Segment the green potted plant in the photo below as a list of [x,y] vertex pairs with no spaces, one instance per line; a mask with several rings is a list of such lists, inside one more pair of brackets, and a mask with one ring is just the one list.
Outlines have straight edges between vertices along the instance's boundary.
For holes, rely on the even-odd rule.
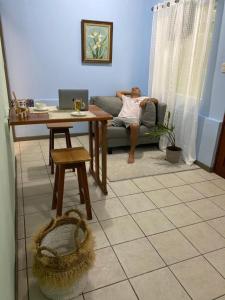
[[146,135],[148,135],[152,137],[157,137],[166,136],[168,140],[168,145],[166,149],[166,158],[169,162],[174,163],[179,163],[182,151],[182,149],[180,147],[176,146],[176,139],[174,129],[175,131],[175,126],[173,125],[169,125],[170,123],[171,114],[169,111],[167,115],[166,122],[163,124],[159,124],[152,130],[146,133]]

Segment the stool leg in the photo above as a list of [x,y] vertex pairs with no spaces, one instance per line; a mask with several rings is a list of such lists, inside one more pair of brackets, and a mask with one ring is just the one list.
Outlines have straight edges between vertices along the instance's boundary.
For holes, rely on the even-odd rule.
[[85,201],[83,189],[82,186],[83,188],[83,181],[82,174],[82,170],[80,166],[78,166],[77,169],[78,181],[79,187],[80,199],[80,203],[83,204],[85,203]]
[[58,186],[59,170],[59,166],[56,166],[56,170],[54,183],[53,196],[52,205],[52,209],[56,209],[57,205],[57,198]]
[[[65,132],[66,144],[67,148],[72,148],[72,146],[70,134],[69,129],[66,129]],[[75,168],[71,169],[74,171],[72,172],[75,172]]]
[[60,216],[62,215],[63,200],[64,188],[65,172],[65,167],[62,165],[60,165],[59,168],[58,186],[58,191],[57,208],[57,214],[55,215]]
[[67,148],[72,148],[71,140],[70,135],[69,129],[66,129],[65,131],[65,135]]
[[90,199],[88,184],[86,169],[85,163],[82,163],[81,169],[82,171],[82,178],[84,194],[85,202],[86,205],[87,219],[90,220],[92,219],[92,213]]

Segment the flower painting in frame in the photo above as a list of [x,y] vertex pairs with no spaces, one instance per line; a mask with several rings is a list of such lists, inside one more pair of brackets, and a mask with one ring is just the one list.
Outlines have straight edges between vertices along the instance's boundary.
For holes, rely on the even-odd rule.
[[113,22],[106,22],[86,20],[82,20],[81,23],[82,45],[82,63],[99,63],[106,64],[112,62],[112,51],[113,29]]

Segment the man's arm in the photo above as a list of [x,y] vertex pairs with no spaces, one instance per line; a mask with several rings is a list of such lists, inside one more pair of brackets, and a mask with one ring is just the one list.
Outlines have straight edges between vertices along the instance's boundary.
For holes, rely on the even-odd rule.
[[140,107],[143,108],[145,107],[147,103],[154,103],[156,106],[158,104],[158,100],[154,98],[146,98],[140,103]]
[[131,95],[131,92],[129,91],[117,91],[116,94],[116,96],[120,98],[122,101],[122,96],[125,95]]

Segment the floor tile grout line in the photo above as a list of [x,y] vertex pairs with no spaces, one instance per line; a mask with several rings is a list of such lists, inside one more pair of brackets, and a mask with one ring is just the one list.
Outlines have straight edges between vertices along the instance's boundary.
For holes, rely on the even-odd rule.
[[[131,213],[129,211],[128,214],[129,215],[132,217]],[[213,219],[218,219],[222,217],[221,215],[220,217],[215,218]],[[204,221],[199,223],[207,222],[207,220],[203,220]],[[98,221],[100,225],[102,224],[100,223],[102,222]],[[212,250],[214,251],[210,251],[213,252],[218,250]],[[199,256],[204,256],[204,254],[203,254]],[[180,229],[178,228],[175,226],[176,229]],[[103,231],[105,235],[106,235],[104,231],[104,228]],[[185,227],[189,226],[188,224],[187,226],[183,226]],[[112,248],[113,250],[113,246],[110,246]],[[148,237],[145,235],[144,233],[145,237]],[[118,258],[117,258],[119,262],[120,262]],[[192,259],[190,258],[186,260]],[[125,274],[126,276],[126,273],[124,270]],[[135,277],[141,276],[139,275]],[[182,203],[186,204],[183,202],[182,202]],[[205,180],[208,181],[210,180]],[[196,201],[196,200],[192,200],[195,201]],[[196,214],[195,211],[194,213]],[[169,221],[171,222],[170,219]],[[215,230],[214,227],[213,229]],[[196,199],[198,200],[200,199]],[[125,241],[124,243],[126,243]],[[111,243],[109,244],[111,245]],[[179,263],[178,261],[177,263]],[[148,271],[147,273],[149,273]],[[122,204],[123,206],[123,203]],[[125,208],[126,210],[126,207]],[[157,210],[157,207],[156,208]],[[167,264],[166,265],[167,267]]]
[[177,280],[180,285],[184,290],[190,298],[192,300],[194,300],[192,296],[190,294],[186,289],[179,279],[176,275],[176,274],[173,273],[170,267],[168,267],[169,271],[170,271],[171,275],[173,275],[176,280]]
[[[212,226],[211,225],[210,223],[209,225],[209,221],[211,221],[217,219],[218,219],[225,216],[224,214],[224,216],[220,216],[215,218],[209,219],[206,220],[202,217],[196,212],[191,208],[193,207],[189,207],[185,202],[185,205],[189,208],[197,215],[204,221],[202,222],[206,222],[208,226],[209,226],[215,231],[225,240],[225,237],[218,231]],[[191,223],[190,225],[192,225]]]
[[130,281],[126,273],[124,268],[123,268],[122,264],[119,259],[109,239],[100,221],[99,220],[97,214],[96,217],[101,228],[102,229],[105,236],[109,243],[110,247],[112,250],[117,259],[117,260],[125,275],[131,287],[137,298],[137,300],[139,300],[139,298]]
[[[210,261],[210,259],[209,261],[205,255],[209,254],[207,253],[203,255],[204,259],[212,266],[210,267],[213,267],[216,272],[219,273],[220,276],[224,279],[225,279],[225,276],[223,275],[222,274]],[[221,250],[225,248],[220,249],[216,250],[216,251],[220,251]]]

